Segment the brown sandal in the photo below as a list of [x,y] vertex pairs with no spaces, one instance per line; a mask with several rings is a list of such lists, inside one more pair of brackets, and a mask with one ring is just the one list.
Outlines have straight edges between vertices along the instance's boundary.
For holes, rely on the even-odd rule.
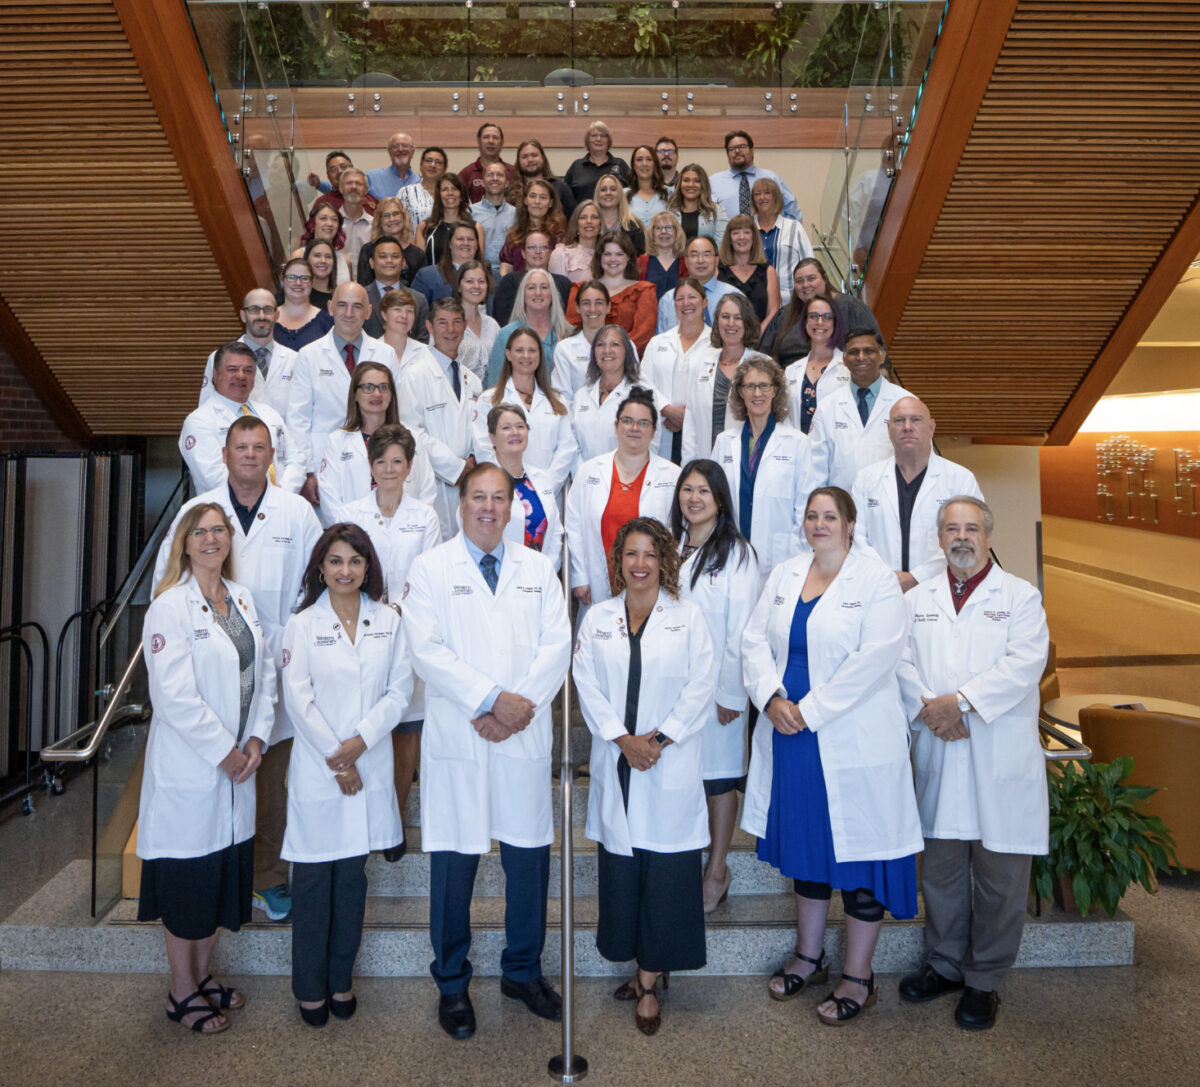
[[[661,1025],[661,1011],[657,1010],[654,1015],[646,1017],[639,1014],[635,1003],[635,1022],[638,1030],[645,1035],[652,1036],[657,1033]],[[655,974],[653,983],[649,988],[645,988],[640,981],[640,969],[634,977],[637,998],[639,1002],[642,997],[650,995],[655,998],[657,1008],[658,998],[657,987],[660,974]]]
[[[630,1001],[639,999],[635,986],[636,980],[636,970],[635,975],[621,984],[612,994],[613,999],[620,1001]],[[661,973],[664,993],[669,989],[670,970]]]

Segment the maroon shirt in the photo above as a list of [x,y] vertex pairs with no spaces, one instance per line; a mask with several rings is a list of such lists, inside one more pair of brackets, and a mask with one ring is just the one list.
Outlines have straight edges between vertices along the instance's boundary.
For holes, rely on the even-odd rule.
[[963,606],[974,590],[987,575],[993,564],[990,558],[984,568],[961,584],[963,588],[956,592],[956,585],[960,584],[948,566],[947,570],[952,598],[954,602],[956,613],[960,613]]

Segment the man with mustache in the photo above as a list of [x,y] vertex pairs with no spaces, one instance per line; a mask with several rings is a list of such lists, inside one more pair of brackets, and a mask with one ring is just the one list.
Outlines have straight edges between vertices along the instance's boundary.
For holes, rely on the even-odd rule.
[[977,496],[957,495],[944,502],[937,514],[938,539],[947,560],[947,575],[923,581],[905,595],[910,614],[909,644],[897,672],[912,733],[912,758],[925,847],[922,865],[922,888],[926,913],[925,958],[920,969],[900,980],[900,998],[918,1004],[957,990],[961,994],[954,1017],[959,1028],[984,1031],[994,1025],[999,999],[996,989],[1018,954],[1024,922],[1032,856],[1046,853],[1048,845],[1048,802],[1044,758],[1038,736],[1039,682],[1047,658],[1049,637],[1042,601],[1035,586],[1000,569],[989,557],[994,515]]

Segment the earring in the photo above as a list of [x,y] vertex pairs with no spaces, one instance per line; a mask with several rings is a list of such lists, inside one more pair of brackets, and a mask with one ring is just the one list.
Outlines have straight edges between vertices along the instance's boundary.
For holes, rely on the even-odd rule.
[[318,569],[318,579],[321,584],[325,584],[325,580],[323,576],[323,572]]

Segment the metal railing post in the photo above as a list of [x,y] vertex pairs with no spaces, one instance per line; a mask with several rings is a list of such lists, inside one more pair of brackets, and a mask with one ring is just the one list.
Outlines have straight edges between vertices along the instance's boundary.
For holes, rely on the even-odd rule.
[[[562,1052],[550,1059],[548,1066],[549,1076],[563,1083],[575,1083],[587,1076],[587,1060],[573,1052],[573,982],[574,978],[573,917],[573,843],[571,729],[570,667],[561,694],[562,719],[561,727],[560,776],[561,805],[560,826],[561,852],[561,893],[562,1041]],[[561,575],[568,612],[571,598],[569,579],[569,547],[565,532],[563,538]]]

